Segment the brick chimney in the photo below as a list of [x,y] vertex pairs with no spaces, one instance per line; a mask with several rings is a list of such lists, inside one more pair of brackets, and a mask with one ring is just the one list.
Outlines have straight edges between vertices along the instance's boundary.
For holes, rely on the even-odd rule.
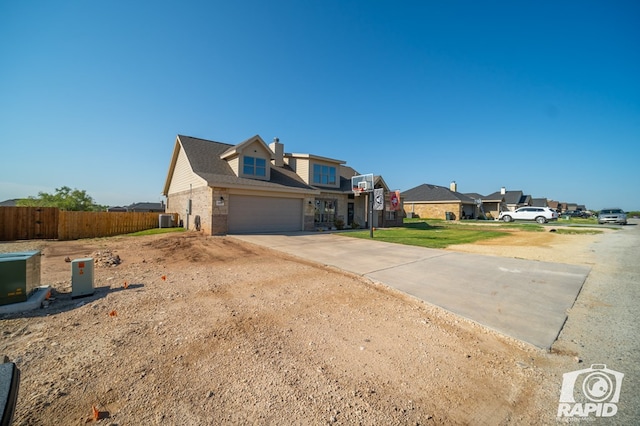
[[279,142],[279,138],[275,137],[269,147],[274,153],[275,155],[274,165],[277,167],[281,167],[284,166],[284,145]]

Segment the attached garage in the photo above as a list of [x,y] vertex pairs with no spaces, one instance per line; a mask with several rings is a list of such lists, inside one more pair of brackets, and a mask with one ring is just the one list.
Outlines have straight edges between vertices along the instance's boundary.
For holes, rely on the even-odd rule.
[[303,227],[303,200],[299,198],[266,197],[261,196],[229,195],[228,233],[250,233],[273,232],[301,231]]

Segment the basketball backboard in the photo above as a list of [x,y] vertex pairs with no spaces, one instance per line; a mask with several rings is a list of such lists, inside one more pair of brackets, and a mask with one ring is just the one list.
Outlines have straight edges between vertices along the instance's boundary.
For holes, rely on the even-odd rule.
[[367,174],[363,175],[357,175],[352,177],[351,180],[352,185],[352,189],[354,193],[359,194],[365,192],[369,192],[373,191],[374,187],[374,181],[373,174]]

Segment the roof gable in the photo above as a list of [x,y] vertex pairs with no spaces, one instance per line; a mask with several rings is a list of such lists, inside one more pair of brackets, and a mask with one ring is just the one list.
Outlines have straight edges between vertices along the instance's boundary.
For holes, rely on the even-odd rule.
[[270,160],[275,160],[275,155],[273,152],[266,144],[259,135],[256,135],[234,146],[232,146],[224,152],[219,155],[223,159],[228,159],[241,154],[245,151],[254,147],[257,146],[265,152],[269,156]]
[[381,188],[385,190],[385,191],[389,191],[389,187],[388,186],[382,177],[383,176],[377,175],[375,176],[374,177],[374,188]]

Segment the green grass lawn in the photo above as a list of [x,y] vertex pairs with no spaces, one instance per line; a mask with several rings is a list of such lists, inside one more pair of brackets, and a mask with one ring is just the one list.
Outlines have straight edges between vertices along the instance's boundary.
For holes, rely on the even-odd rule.
[[[482,240],[502,237],[509,234],[508,230],[515,229],[530,232],[542,232],[555,225],[588,224],[592,223],[587,219],[573,219],[569,221],[560,221],[542,225],[536,223],[522,222],[515,222],[507,223],[495,221],[449,221],[429,218],[428,222],[424,219],[405,219],[404,226],[393,228],[379,229],[374,231],[374,240],[433,248],[445,248],[452,245],[471,243]],[[577,227],[571,228],[559,228],[555,232],[563,234],[595,234],[603,232],[595,229],[581,229]],[[370,230],[363,230],[352,232],[347,232],[342,235],[358,238],[370,238]]]
[[565,216],[560,215],[560,218],[558,219],[558,223],[564,225],[570,224],[589,225],[597,225],[597,216],[594,216],[590,218],[577,218],[573,217],[569,218],[565,218]]
[[590,229],[568,228],[560,228],[555,231],[559,234],[601,234],[603,231],[595,229]]
[[[509,234],[505,231],[501,231],[497,228],[493,226],[482,226],[470,225],[466,226],[455,224],[455,225],[440,223],[430,224],[424,221],[413,221],[401,227],[393,228],[379,229],[374,231],[374,240],[433,248],[445,248],[451,245],[471,243],[481,240],[501,237]],[[348,232],[341,234],[346,236],[358,238],[370,238],[370,230],[361,230],[363,231]]]
[[185,230],[184,228],[178,227],[175,227],[171,228],[154,228],[146,230],[128,234],[125,235],[128,236],[142,236],[149,235],[162,234],[174,232],[184,232]]

